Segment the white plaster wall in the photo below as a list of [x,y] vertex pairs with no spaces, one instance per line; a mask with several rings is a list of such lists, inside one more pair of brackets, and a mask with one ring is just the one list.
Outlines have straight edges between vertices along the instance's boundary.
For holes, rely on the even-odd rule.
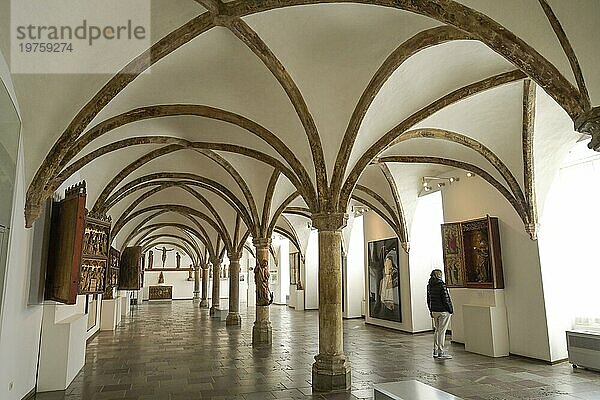
[[305,309],[318,309],[319,305],[318,296],[318,230],[311,230],[306,251],[305,260],[305,264],[302,272],[302,276],[305,292]]
[[[193,299],[194,281],[187,281],[188,276],[188,272],[186,269],[181,271],[164,271],[163,273],[165,281],[164,285],[169,286],[173,286],[173,299]],[[142,300],[148,300],[149,296],[149,286],[153,286],[158,285],[158,282],[160,271],[146,271],[144,273],[144,284],[142,290],[141,289]],[[221,292],[221,297],[223,297],[223,292]]]
[[432,270],[438,268],[443,270],[443,260],[440,225],[443,221],[442,197],[440,193],[436,192],[426,196],[418,198],[412,225],[410,229],[410,260],[409,265],[410,275],[411,309],[413,325],[412,331],[417,332],[431,330],[432,326],[427,304],[426,293],[426,287]]
[[[38,305],[27,306],[28,300],[30,269],[37,266],[31,266],[31,254],[33,230],[24,228],[25,224],[23,211],[25,202],[24,163],[23,146],[21,141],[18,158],[13,210],[9,240],[4,296],[2,303],[0,330],[0,361],[0,398],[8,400],[20,400],[35,387],[37,364],[42,316],[42,307]],[[11,382],[12,390],[8,389]]]
[[[589,216],[589,209],[580,204],[597,204],[600,200],[600,187],[589,182],[598,182],[600,178],[600,158],[596,156],[587,162],[574,165],[562,169],[548,196],[545,210],[540,220],[539,245],[550,339],[551,361],[559,360],[567,358],[565,331],[573,328],[574,321],[576,317],[600,318],[600,303],[597,292],[597,279],[591,277],[597,276],[598,264],[596,252],[597,244],[597,222]],[[584,149],[583,157],[595,156],[590,150]]]
[[[369,317],[369,302],[366,301],[365,317],[366,323],[372,324],[409,332],[413,332],[413,325],[411,309],[410,277],[409,268],[409,257],[407,253],[403,251],[401,246],[399,245],[398,253],[399,257],[399,267],[401,299],[401,310],[402,322],[389,321]],[[380,218],[375,212],[370,211],[364,214],[364,245],[363,243],[364,259],[363,264],[365,280],[365,292],[369,291],[368,284],[368,242],[395,237],[395,233],[387,223]]]
[[289,263],[289,239],[281,239],[277,241],[277,247],[278,249],[276,253],[278,258],[277,266],[278,276],[277,282],[271,286],[274,294],[274,304],[286,304],[286,297],[289,293],[290,270]]
[[362,316],[362,303],[365,298],[365,285],[364,278],[365,274],[364,263],[364,245],[363,247],[364,233],[363,229],[364,223],[364,216],[354,217],[347,250],[347,266],[344,285],[345,293],[344,318],[358,318]]
[[[483,217],[487,214],[498,217],[505,285],[505,297],[509,328],[510,352],[516,354],[544,360],[550,360],[548,330],[537,241],[532,241],[524,230],[523,223],[509,203],[490,185],[479,177],[468,178],[464,177],[464,171],[451,171],[456,176],[461,176],[460,182],[447,187],[442,192],[445,222],[453,222]],[[455,303],[455,308],[462,306]]]

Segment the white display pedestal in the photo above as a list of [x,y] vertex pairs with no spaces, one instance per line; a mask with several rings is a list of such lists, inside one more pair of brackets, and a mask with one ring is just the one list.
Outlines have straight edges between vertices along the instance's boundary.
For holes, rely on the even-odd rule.
[[121,298],[117,296],[117,298],[109,300],[102,300],[102,306],[100,322],[100,330],[103,331],[109,330],[114,331],[116,327],[121,321]]
[[57,307],[65,307],[61,305],[48,303],[43,305],[43,314],[42,333],[39,362],[37,391],[42,392],[62,390],[66,389],[84,365],[85,357],[87,326],[87,314],[75,314],[56,322],[57,312]]
[[297,302],[297,298],[296,291],[297,293],[296,285],[290,285],[289,296],[289,302],[288,306],[294,308],[296,307]]
[[296,302],[295,309],[295,310],[299,311],[303,311],[305,308],[304,309],[305,301],[304,294],[304,290],[296,290],[296,299],[295,304]]
[[462,307],[464,332],[465,350],[467,351],[492,357],[501,357],[509,355],[509,342],[507,318],[505,307],[496,307],[464,304]]
[[130,306],[129,303],[129,293],[128,291],[124,291],[118,298],[120,299],[121,305],[120,307],[121,317],[122,318],[126,316]]

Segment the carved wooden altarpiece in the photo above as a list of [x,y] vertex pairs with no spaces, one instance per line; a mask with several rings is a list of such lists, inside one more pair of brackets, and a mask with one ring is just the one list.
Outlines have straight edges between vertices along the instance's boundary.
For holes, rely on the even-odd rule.
[[120,258],[120,253],[118,250],[111,246],[109,252],[109,263],[106,283],[106,287],[105,291],[102,298],[108,300],[113,298],[113,289],[118,287],[120,270],[119,266]]
[[88,213],[85,217],[85,226],[82,250],[82,258],[79,281],[79,294],[93,294],[104,293],[106,286],[106,282],[108,271],[111,221],[109,217],[94,215]]
[[63,200],[53,203],[50,233],[50,238],[44,298],[66,304],[75,304],[77,299],[85,223],[86,185],[84,181],[65,190],[65,196]]
[[487,216],[485,218],[453,223],[443,224],[441,228],[442,232],[443,251],[446,283],[448,287],[482,288],[495,289],[504,287],[498,218]]

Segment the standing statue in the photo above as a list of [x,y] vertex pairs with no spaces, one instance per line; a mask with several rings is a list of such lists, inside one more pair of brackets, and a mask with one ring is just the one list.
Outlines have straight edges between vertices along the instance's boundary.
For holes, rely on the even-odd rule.
[[195,279],[192,276],[192,274],[194,270],[193,266],[190,264],[189,268],[187,281],[192,281]]
[[179,252],[176,252],[176,268],[178,268],[179,269],[181,265],[181,256]]
[[161,271],[159,276],[158,283],[159,284],[164,284],[164,278],[163,271]]
[[258,262],[258,261],[254,272],[255,276],[256,290],[257,299],[256,304],[260,306],[266,306],[270,305],[273,301],[273,294],[269,288],[269,276],[268,261],[263,259]]
[[167,252],[175,250],[173,249],[168,249],[164,246],[161,248],[156,248],[156,250],[158,250],[162,252],[162,267],[165,268],[165,264],[167,256]]
[[151,249],[148,254],[148,269],[152,269],[153,267],[153,252]]

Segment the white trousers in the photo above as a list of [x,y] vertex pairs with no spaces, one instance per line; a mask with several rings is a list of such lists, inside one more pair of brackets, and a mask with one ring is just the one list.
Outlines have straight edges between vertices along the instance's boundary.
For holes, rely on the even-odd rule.
[[450,319],[450,313],[446,312],[432,312],[434,325],[434,350],[439,354],[444,352],[445,336],[447,330],[449,325]]

